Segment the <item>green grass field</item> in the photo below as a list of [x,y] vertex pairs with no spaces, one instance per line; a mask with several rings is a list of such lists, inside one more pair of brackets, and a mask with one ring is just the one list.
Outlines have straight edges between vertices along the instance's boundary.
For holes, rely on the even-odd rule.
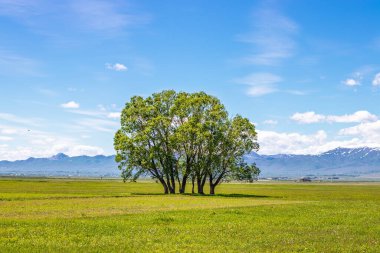
[[0,252],[189,252],[380,252],[380,183],[278,183],[224,184],[217,188],[218,196],[162,195],[160,185],[148,182],[134,183],[123,183],[118,180],[13,179],[0,179]]

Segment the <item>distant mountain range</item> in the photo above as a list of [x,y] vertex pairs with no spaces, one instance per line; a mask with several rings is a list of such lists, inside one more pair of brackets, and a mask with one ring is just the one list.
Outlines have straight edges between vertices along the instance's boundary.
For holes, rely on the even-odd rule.
[[319,176],[338,175],[336,176],[371,177],[380,177],[380,149],[364,147],[365,148],[356,148],[352,149],[348,148],[339,148],[317,155],[288,155],[284,154],[274,155],[259,155],[255,153],[246,156],[246,160],[250,162],[256,162],[257,166],[261,169],[263,176],[281,177],[298,177],[310,175]]
[[85,177],[120,177],[120,172],[115,161],[115,156],[106,156],[100,155],[91,157],[89,156],[82,156],[70,157],[62,153],[56,155],[49,158],[30,158],[26,160],[12,161],[0,161],[0,175],[34,176],[62,176]]
[[[364,177],[380,177],[380,149],[376,148],[365,148],[352,149],[346,148],[339,148],[317,155],[288,155],[284,154],[274,155],[260,155],[253,152],[245,157],[248,162],[255,162],[262,172],[261,177],[286,177],[319,176],[341,176]],[[49,158],[30,158],[26,160],[14,161],[0,161],[0,175],[37,176],[61,176],[84,177],[119,177],[120,173],[114,160],[115,156],[106,156],[100,155],[91,157],[89,156],[82,156],[70,157],[61,153]]]

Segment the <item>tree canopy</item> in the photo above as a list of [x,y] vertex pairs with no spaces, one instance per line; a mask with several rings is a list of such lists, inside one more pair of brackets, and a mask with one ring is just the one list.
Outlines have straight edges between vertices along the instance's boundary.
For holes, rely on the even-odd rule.
[[210,194],[215,194],[215,187],[228,177],[232,177],[238,180],[242,179],[246,180],[248,175],[254,175],[257,171],[256,165],[248,165],[244,163],[243,156],[253,150],[257,151],[259,147],[255,127],[248,119],[238,115],[230,119],[224,106],[218,99],[203,92],[190,93],[168,90],[153,94],[146,98],[139,96],[132,97],[130,101],[126,103],[121,115],[121,128],[115,133],[114,146],[117,154],[115,159],[119,164],[124,180],[137,178],[142,175],[149,175],[161,183],[165,193],[175,193],[177,188],[181,194],[185,192],[187,182],[190,178],[193,185],[192,192],[196,183],[198,193],[204,194],[204,186],[208,180],[210,187]]

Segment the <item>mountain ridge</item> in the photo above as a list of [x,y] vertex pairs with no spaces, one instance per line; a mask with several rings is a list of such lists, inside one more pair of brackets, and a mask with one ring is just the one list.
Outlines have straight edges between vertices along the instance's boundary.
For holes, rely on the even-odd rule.
[[[380,174],[380,148],[371,148],[367,147],[355,148],[346,148],[340,147],[315,155],[280,154],[272,155],[261,155],[253,152],[245,156],[246,162],[255,162],[262,172],[261,176],[266,177],[300,177],[308,175],[348,175],[356,177],[375,174]],[[0,161],[0,175],[33,176],[72,176],[95,177],[119,177],[120,175],[114,155],[104,155],[88,156],[84,155],[71,157],[63,153],[59,153],[55,155],[47,158],[37,158],[31,157],[25,160],[9,161]]]

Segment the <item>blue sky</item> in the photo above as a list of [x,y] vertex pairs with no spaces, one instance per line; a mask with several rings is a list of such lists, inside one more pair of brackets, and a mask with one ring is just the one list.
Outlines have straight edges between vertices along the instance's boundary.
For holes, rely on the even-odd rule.
[[262,154],[290,153],[295,154],[315,154],[339,147],[380,147],[380,28],[380,1],[321,1],[317,0],[249,1],[186,1],[131,1],[73,0],[59,1],[37,0],[0,0],[0,160],[24,159],[31,156],[44,157],[60,152],[72,155],[113,154],[113,135],[119,124],[119,112],[132,95],[146,96],[165,89],[174,89],[178,91],[204,91],[220,98],[232,115],[239,113],[257,125]]

